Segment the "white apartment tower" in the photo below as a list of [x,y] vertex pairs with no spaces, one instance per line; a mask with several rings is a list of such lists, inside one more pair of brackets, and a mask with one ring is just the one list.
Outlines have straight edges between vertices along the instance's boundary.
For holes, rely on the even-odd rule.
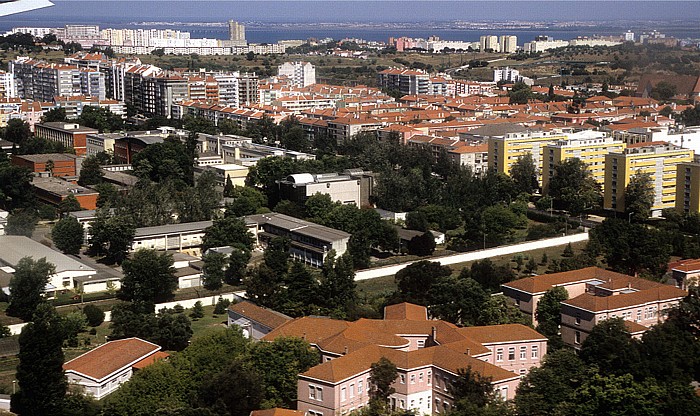
[[500,52],[505,53],[515,53],[517,49],[517,36],[509,35],[502,35],[499,39]]
[[236,21],[230,20],[229,23],[229,39],[233,41],[246,41],[245,30],[245,26],[241,24]]
[[293,85],[297,87],[304,87],[316,83],[315,68],[311,63],[307,62],[286,62],[278,67],[278,76],[286,76],[291,80]]
[[499,36],[491,35],[480,36],[480,49],[482,52],[488,50],[492,50],[495,52],[500,52],[500,47],[498,37]]

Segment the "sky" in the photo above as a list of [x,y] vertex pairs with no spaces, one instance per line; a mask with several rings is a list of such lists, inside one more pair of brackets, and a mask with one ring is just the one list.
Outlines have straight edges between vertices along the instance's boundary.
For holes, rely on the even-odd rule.
[[470,21],[497,20],[563,21],[600,20],[700,20],[700,1],[614,1],[610,0],[588,1],[532,1],[522,0],[500,1],[492,0],[470,1],[428,1],[422,0],[406,1],[384,0],[369,1],[337,0],[311,0],[304,1],[284,0],[240,1],[193,1],[154,0],[148,1],[126,0],[53,0],[57,6],[18,15],[17,19],[23,21],[73,18],[77,21],[113,22],[115,18],[142,21],[188,21],[215,22],[233,19],[242,21],[283,22],[343,22],[347,21],[398,22],[465,20]]

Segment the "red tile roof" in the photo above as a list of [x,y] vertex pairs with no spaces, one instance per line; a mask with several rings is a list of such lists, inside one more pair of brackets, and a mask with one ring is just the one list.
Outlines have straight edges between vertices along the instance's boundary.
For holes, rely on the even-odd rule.
[[595,313],[609,311],[626,308],[653,302],[677,300],[686,296],[687,292],[681,289],[667,285],[660,285],[660,287],[628,293],[623,293],[610,296],[597,296],[587,293],[585,293],[574,298],[561,302],[564,304]]
[[274,409],[256,410],[251,412],[249,416],[303,416],[306,414],[304,411],[279,408],[272,408]]
[[539,340],[546,340],[547,338],[533,329],[524,325],[514,324],[506,324],[502,325],[481,326],[473,327],[466,327],[458,329],[459,332],[469,338],[482,344]]
[[548,274],[520,279],[503,285],[505,287],[516,289],[530,294],[543,293],[556,286],[561,286],[578,282],[583,282],[595,279],[606,281],[612,278],[619,277],[628,278],[629,276],[596,267],[590,267],[582,269],[558,273]]
[[403,319],[417,321],[427,321],[427,307],[404,302],[394,305],[389,305],[384,308],[384,320],[399,320]]
[[154,363],[159,361],[164,360],[170,357],[170,354],[162,351],[159,351],[143,359],[132,365],[133,369],[142,369]]
[[120,370],[126,367],[131,366],[149,356],[160,350],[160,346],[138,338],[130,338],[126,339],[118,340],[108,342],[80,356],[65,363],[63,367],[65,371],[72,371],[99,381]]
[[232,305],[228,309],[242,316],[257,322],[269,328],[274,329],[282,325],[287,322],[292,320],[292,318],[276,311],[261,307],[249,301],[245,300]]

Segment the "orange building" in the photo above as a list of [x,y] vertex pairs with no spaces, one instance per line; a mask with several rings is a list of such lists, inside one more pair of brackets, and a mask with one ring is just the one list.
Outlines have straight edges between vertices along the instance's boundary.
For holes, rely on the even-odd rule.
[[81,156],[85,155],[87,151],[87,135],[98,134],[98,130],[91,128],[83,127],[76,123],[58,122],[49,122],[35,125],[35,136],[63,144],[66,148],[74,150],[76,155]]
[[45,178],[38,177],[33,180],[32,184],[35,193],[38,199],[48,204],[57,206],[70,195],[74,196],[80,204],[83,209],[90,210],[96,209],[96,204],[99,193],[91,189],[85,188],[77,184],[60,179],[51,177]]
[[27,168],[34,173],[50,172],[50,175],[56,177],[64,177],[77,176],[76,161],[78,156],[72,154],[55,153],[51,154],[19,155],[12,155],[11,160],[12,164],[18,166]]

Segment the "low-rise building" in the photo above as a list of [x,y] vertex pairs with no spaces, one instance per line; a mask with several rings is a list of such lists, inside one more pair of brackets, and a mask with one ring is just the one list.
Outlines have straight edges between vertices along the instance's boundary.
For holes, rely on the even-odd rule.
[[682,260],[672,265],[671,269],[672,277],[677,281],[677,286],[685,290],[686,290],[691,286],[698,286],[700,283],[700,259],[689,259],[687,260]]
[[289,175],[286,179],[276,181],[279,191],[280,199],[303,203],[310,197],[318,193],[330,195],[332,201],[363,207],[369,205],[369,200],[373,193],[374,185],[374,175],[361,169],[349,169],[341,173],[312,174],[306,173]]
[[13,165],[24,167],[36,174],[48,174],[55,177],[74,177],[79,175],[80,159],[76,155],[64,153],[52,153],[48,154],[18,155],[11,155],[11,161]]
[[96,270],[76,260],[27,237],[21,236],[2,235],[0,238],[0,265],[8,266],[14,269],[23,257],[32,257],[35,261],[44,258],[55,267],[55,273],[49,277],[49,283],[46,287],[46,291],[50,291],[66,289],[71,289],[75,287],[75,279],[85,276],[91,276],[97,274]]
[[192,222],[149,227],[142,227],[136,229],[131,249],[134,251],[142,248],[160,250],[168,250],[183,251],[183,249],[194,248],[201,246],[206,228],[210,227],[213,223],[212,221],[201,221],[197,222]]
[[69,182],[58,178],[50,177],[35,177],[32,182],[32,186],[38,199],[45,203],[55,206],[58,206],[62,201],[70,196],[74,196],[83,209],[92,210],[96,209],[97,200],[99,193],[91,189],[83,187],[75,183]]
[[63,367],[69,383],[83,388],[86,393],[99,400],[116,391],[120,386],[131,378],[135,369],[140,369],[157,361],[168,357],[168,353],[160,352],[160,346],[138,338],[129,338],[108,342],[65,363]]
[[563,343],[578,349],[595,325],[609,318],[623,318],[631,335],[638,337],[651,326],[663,321],[666,317],[669,309],[678,305],[687,292],[679,288],[594,267],[589,267],[580,270],[529,277],[502,285],[503,294],[512,300],[525,313],[533,317],[533,321],[538,302],[547,291],[555,287],[562,287],[567,291],[568,299],[562,302],[561,317],[561,331]]
[[490,378],[492,387],[503,399],[513,399],[522,374],[527,374],[531,368],[538,366],[547,349],[546,337],[523,325],[516,324],[491,326],[479,328],[459,328],[442,320],[429,320],[426,307],[404,303],[386,307],[384,319],[366,319],[350,322],[317,317],[305,317],[288,321],[265,336],[262,340],[273,340],[279,337],[291,336],[304,338],[321,353],[322,363],[299,375],[297,409],[317,416],[343,414],[361,409],[369,404],[370,374],[371,366],[383,357],[389,359],[397,368],[398,376],[392,386],[396,390],[389,398],[390,408],[400,411],[410,411],[419,414],[437,414],[451,410],[455,402],[450,390],[451,383],[457,379],[460,370],[468,367],[482,376]]
[[228,311],[228,326],[235,325],[240,327],[245,337],[257,340],[261,339],[270,332],[283,324],[293,319],[293,318],[273,310],[261,307],[249,301],[245,300],[229,306]]
[[75,123],[59,122],[48,122],[35,125],[35,136],[41,138],[60,143],[68,149],[73,149],[78,156],[84,156],[87,152],[87,136],[99,133],[96,129],[81,126]]
[[321,267],[327,256],[333,251],[338,258],[347,251],[350,235],[345,232],[282,214],[276,213],[246,215],[245,220],[249,230],[253,234],[258,245],[264,245],[273,238],[280,236],[290,238],[290,255],[293,259],[301,261],[316,267]]

